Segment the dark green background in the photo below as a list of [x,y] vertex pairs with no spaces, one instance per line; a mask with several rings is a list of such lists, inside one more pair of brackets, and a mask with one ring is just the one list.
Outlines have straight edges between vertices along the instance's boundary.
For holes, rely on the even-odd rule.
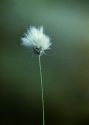
[[0,116],[0,125],[42,125],[42,116],[41,93],[40,80],[38,62],[38,56],[33,54],[32,50],[21,46],[21,38],[26,31],[29,26],[38,26],[43,25],[46,34],[50,36],[52,44],[51,49],[45,53],[47,55],[43,55],[41,59],[42,63],[43,79],[44,88],[45,110],[45,119],[46,125],[89,125],[89,2],[85,0],[86,1],[80,0],[20,0],[0,0],[0,60],[1,58],[0,65]]

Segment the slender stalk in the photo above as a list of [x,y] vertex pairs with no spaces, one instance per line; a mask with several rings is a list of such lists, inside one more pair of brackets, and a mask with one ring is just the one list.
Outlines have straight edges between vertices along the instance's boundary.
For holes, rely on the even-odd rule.
[[42,74],[41,61],[41,57],[40,59],[41,55],[39,55],[39,62],[40,74],[40,78],[41,86],[41,90],[42,102],[42,111],[43,109],[42,114],[43,112],[42,116],[43,114],[42,118],[43,116],[43,122],[42,120],[43,124],[44,125],[45,125],[45,121],[44,110],[44,95],[43,82]]

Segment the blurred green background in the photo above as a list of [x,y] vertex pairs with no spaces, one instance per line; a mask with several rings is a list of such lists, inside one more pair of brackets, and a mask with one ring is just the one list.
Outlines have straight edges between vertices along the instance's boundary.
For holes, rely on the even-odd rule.
[[0,115],[1,113],[0,120],[0,125],[42,125],[42,116],[41,93],[40,80],[38,63],[38,59],[37,55],[34,55],[30,49],[21,46],[21,38],[26,31],[29,26],[38,26],[43,25],[46,34],[50,36],[52,43],[51,49],[41,58],[42,62],[43,80],[44,88],[45,110],[45,119],[46,125],[89,125],[89,4],[88,0],[0,0],[0,54],[1,58],[0,65],[1,68],[0,73]]

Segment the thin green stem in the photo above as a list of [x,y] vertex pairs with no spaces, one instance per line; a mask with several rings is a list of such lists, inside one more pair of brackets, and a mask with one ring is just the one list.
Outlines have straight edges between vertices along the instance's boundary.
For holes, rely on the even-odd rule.
[[44,110],[44,95],[43,82],[42,74],[41,61],[41,57],[40,59],[41,55],[39,55],[39,64],[40,72],[40,76],[41,88],[41,92],[42,96],[41,94],[42,98],[42,108],[43,112],[42,110],[43,114],[43,122],[42,120],[43,124],[44,125],[45,125],[45,121]]

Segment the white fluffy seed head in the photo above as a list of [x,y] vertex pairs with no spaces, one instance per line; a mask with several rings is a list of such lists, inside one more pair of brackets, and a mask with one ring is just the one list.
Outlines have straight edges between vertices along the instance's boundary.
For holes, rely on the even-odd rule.
[[22,42],[22,45],[34,48],[35,50],[35,48],[38,49],[34,51],[40,50],[39,51],[39,54],[45,53],[43,52],[48,49],[49,49],[50,45],[51,45],[50,38],[46,35],[45,35],[43,31],[43,27],[42,26],[38,28],[32,27],[30,27],[27,31],[27,32],[24,37],[21,38]]

